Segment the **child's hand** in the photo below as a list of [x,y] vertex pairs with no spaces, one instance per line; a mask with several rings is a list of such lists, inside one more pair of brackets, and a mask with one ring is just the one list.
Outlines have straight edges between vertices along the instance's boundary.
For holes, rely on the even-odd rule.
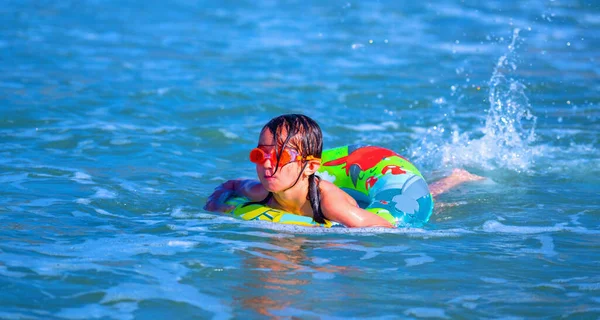
[[205,210],[215,212],[225,212],[233,210],[236,206],[227,205],[225,202],[230,198],[236,194],[235,189],[234,180],[230,180],[215,188],[215,190],[208,198],[206,203],[204,207]]

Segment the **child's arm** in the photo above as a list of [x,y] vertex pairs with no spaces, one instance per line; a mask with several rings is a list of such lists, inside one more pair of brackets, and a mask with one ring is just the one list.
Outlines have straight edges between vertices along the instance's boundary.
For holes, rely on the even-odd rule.
[[456,186],[469,181],[473,181],[482,180],[486,178],[470,173],[463,169],[454,169],[450,175],[439,180],[435,182],[429,186],[430,191],[433,197],[436,197],[441,194]]
[[347,227],[384,227],[393,228],[389,221],[375,214],[367,211],[359,207],[354,199],[338,187],[326,181],[321,181],[319,186],[321,193],[321,208],[326,218],[340,223]]
[[224,204],[229,198],[237,196],[248,198],[251,201],[261,201],[269,194],[264,188],[258,180],[247,180],[230,180],[216,187],[215,190],[208,198],[204,209],[210,211],[217,211],[224,212],[232,210],[235,207]]

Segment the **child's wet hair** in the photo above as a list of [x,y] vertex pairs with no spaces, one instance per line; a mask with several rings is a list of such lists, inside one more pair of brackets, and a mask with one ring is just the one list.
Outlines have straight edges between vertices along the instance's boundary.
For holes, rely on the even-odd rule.
[[296,150],[304,157],[312,155],[317,158],[321,157],[323,145],[322,132],[319,126],[314,120],[307,116],[300,114],[287,114],[273,118],[263,127],[262,131],[267,130],[272,134],[277,144],[277,149],[278,155],[283,148],[288,147]]

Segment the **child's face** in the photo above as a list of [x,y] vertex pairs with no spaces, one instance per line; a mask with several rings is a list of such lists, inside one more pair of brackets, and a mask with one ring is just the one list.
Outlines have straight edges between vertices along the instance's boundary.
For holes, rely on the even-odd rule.
[[[285,190],[291,187],[296,181],[302,169],[300,161],[293,161],[287,164],[280,163],[280,166],[275,173],[277,160],[266,159],[266,161],[256,164],[256,169],[257,175],[264,188],[268,191],[273,192],[277,192]],[[269,130],[263,130],[260,135],[258,144],[259,148],[268,153],[276,148],[280,148]],[[282,132],[280,138],[285,141],[286,138],[286,132]],[[290,148],[289,143],[286,148]]]

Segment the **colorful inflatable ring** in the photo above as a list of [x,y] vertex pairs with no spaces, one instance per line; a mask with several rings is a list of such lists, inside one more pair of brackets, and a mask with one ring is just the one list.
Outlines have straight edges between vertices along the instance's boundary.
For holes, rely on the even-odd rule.
[[[384,218],[394,225],[399,226],[421,226],[428,221],[432,213],[434,204],[432,196],[423,177],[414,165],[405,158],[388,149],[374,146],[365,146],[351,145],[325,150],[322,155],[322,165],[317,174],[321,179],[329,181],[335,184],[353,197],[361,207]],[[228,203],[237,207],[230,214],[245,220],[260,220],[293,225],[330,227],[337,224],[328,221],[324,224],[319,224],[313,221],[311,217],[302,216],[256,204],[246,205],[247,199],[236,198],[228,200]]]

